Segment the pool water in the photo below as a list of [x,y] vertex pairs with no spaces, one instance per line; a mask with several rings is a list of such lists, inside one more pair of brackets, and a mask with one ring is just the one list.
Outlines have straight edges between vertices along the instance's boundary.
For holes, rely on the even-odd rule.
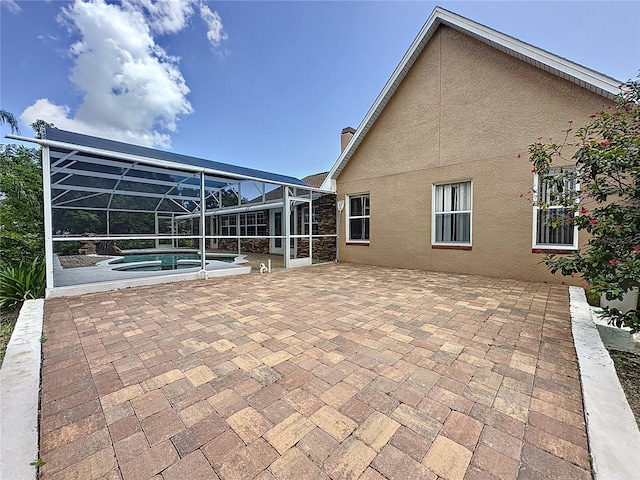
[[179,260],[199,260],[199,255],[197,254],[186,253],[172,254],[167,253],[157,254],[144,254],[126,255],[121,259],[113,260],[110,264],[132,263],[152,261],[160,261],[164,264],[177,264]]
[[[152,271],[173,270],[198,267],[200,264],[200,256],[195,253],[148,253],[144,254],[138,254],[126,255],[122,258],[109,262],[110,265],[122,265],[113,270],[134,271]],[[235,256],[233,255],[223,256],[213,255],[207,255],[207,259],[221,261],[228,263],[233,263]],[[160,264],[135,265],[135,263],[146,262],[152,261],[156,262],[160,261]]]

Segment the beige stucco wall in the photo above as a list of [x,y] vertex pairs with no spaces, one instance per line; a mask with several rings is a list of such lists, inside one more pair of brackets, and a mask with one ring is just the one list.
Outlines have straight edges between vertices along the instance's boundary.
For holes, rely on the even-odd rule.
[[[440,27],[410,71],[337,180],[338,200],[349,194],[369,192],[371,201],[371,240],[369,246],[345,244],[345,236],[341,234],[340,261],[485,275],[537,281],[563,282],[579,284],[581,280],[550,275],[540,261],[542,256],[532,252],[532,208],[527,194],[533,180],[526,147],[538,137],[561,139],[570,119],[574,126],[586,123],[589,114],[601,109],[606,99],[498,51],[453,29]],[[470,179],[473,183],[472,251],[431,249],[431,207],[432,185],[439,182],[453,182]],[[341,232],[345,231],[345,214],[341,218]]]

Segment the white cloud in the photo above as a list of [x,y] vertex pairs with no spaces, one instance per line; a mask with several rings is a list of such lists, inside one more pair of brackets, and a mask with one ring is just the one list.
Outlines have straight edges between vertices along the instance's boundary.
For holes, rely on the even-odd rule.
[[22,8],[14,1],[16,0],[0,0],[1,5],[5,7],[12,13],[16,14],[22,11]]
[[162,0],[158,1],[150,0],[126,0],[123,4],[125,8],[133,10],[143,11],[152,30],[160,34],[171,33],[175,33],[183,29],[187,24],[189,18],[194,12],[193,8],[194,0]]
[[205,4],[201,2],[200,9],[200,16],[206,23],[208,28],[207,37],[214,47],[220,46],[218,45],[229,37],[224,33],[222,21],[218,13],[210,10],[210,8]]
[[174,34],[185,28],[196,7],[208,26],[207,37],[215,47],[227,38],[218,14],[210,10],[202,0],[126,0],[119,4],[108,4],[103,0],[77,0],[62,10],[60,18],[72,31],[79,33],[80,39],[70,47],[70,53],[76,59],[69,78],[84,98],[73,116],[69,106],[55,104],[48,99],[39,99],[22,113],[22,120],[28,124],[39,118],[55,124],[59,128],[151,146],[170,147],[170,132],[176,132],[179,116],[191,114],[193,109],[187,98],[189,89],[178,67],[178,58],[171,56],[155,42],[154,34]]
[[38,119],[44,119],[48,122],[54,124],[57,128],[120,141],[147,146],[156,146],[169,147],[171,138],[168,134],[164,134],[150,129],[142,130],[123,129],[111,126],[101,126],[92,122],[87,123],[79,119],[70,117],[70,107],[55,105],[47,99],[38,99],[34,104],[28,107],[22,112],[21,117],[22,121],[27,124],[31,124]]

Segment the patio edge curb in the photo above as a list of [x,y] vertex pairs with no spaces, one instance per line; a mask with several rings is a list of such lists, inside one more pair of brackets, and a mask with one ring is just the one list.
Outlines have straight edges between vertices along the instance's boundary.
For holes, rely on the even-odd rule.
[[38,457],[38,417],[40,388],[41,344],[44,304],[44,298],[34,300],[26,300],[22,306],[0,370],[0,456],[2,460],[0,468],[0,477],[10,479],[36,479],[38,469],[31,465]]
[[589,447],[592,460],[594,480],[604,480],[618,478],[634,478],[640,468],[638,457],[638,447],[640,443],[640,432],[621,386],[612,360],[604,346],[592,317],[583,288],[569,286],[570,307],[572,331],[579,367]]

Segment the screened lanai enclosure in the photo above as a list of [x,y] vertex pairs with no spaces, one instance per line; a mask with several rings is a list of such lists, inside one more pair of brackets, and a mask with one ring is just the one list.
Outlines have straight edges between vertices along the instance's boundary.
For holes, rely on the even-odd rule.
[[9,136],[20,140],[36,142],[42,146],[47,284],[48,295],[61,288],[111,281],[116,289],[121,284],[151,283],[185,278],[197,278],[248,272],[247,264],[257,269],[262,262],[266,267],[272,262],[286,268],[334,260],[336,255],[335,215],[335,195],[295,178],[51,128],[46,128],[39,139]]

